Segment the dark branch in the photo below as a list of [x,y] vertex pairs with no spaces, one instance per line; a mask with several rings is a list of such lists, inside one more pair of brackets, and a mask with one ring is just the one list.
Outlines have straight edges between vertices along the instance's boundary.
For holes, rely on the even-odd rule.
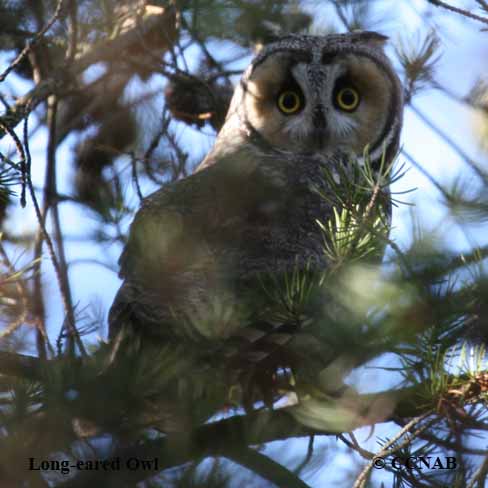
[[439,0],[428,0],[429,3],[438,7],[441,7],[452,12],[459,14],[467,18],[473,19],[488,25],[488,19],[477,15],[470,12],[464,9],[453,6],[443,1]]
[[269,480],[277,486],[285,486],[288,488],[309,488],[309,486],[305,483],[295,474],[284,467],[280,464],[266,456],[251,448],[235,449],[227,449],[221,454],[225,457],[249,469],[263,478]]
[[14,128],[26,115],[28,106],[33,109],[51,94],[61,94],[70,88],[66,81],[75,77],[93,64],[109,60],[119,56],[131,46],[140,42],[142,32],[148,31],[157,26],[164,31],[171,34],[167,36],[168,46],[173,42],[176,35],[177,25],[176,11],[173,7],[149,12],[144,18],[131,29],[117,37],[106,39],[95,44],[84,54],[76,59],[67,70],[62,68],[51,77],[38,83],[35,87],[17,101],[0,119],[0,139],[6,134],[4,126]]

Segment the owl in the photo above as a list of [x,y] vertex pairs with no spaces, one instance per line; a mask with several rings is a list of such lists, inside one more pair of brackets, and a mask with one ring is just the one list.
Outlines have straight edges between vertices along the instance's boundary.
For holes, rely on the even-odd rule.
[[367,151],[372,168],[378,168],[382,161],[392,161],[398,149],[402,122],[403,101],[401,84],[383,50],[387,38],[375,32],[356,32],[324,36],[293,35],[283,37],[263,48],[250,63],[236,88],[224,123],[211,150],[192,175],[164,187],[144,199],[131,227],[127,244],[120,258],[120,276],[123,281],[109,313],[110,335],[113,339],[126,327],[155,342],[165,344],[178,339],[189,323],[205,339],[231,340],[239,336],[258,348],[244,347],[246,356],[259,360],[269,353],[269,337],[281,338],[286,330],[275,325],[249,323],[248,308],[266,307],[259,285],[264,275],[282,276],[304,269],[321,270],[328,268],[328,260],[323,250],[324,236],[317,221],[325,222],[334,212],[329,201],[321,197],[317,188],[328,191],[324,171],[344,176],[340,170],[354,160],[361,164]]

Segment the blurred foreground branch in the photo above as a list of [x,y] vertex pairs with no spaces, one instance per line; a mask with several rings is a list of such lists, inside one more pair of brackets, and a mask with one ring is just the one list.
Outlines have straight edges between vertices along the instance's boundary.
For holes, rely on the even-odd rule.
[[90,66],[99,62],[109,61],[117,57],[132,46],[139,44],[145,32],[149,32],[156,28],[164,32],[167,43],[167,50],[171,47],[176,38],[178,29],[178,19],[175,7],[157,8],[151,9],[137,22],[133,26],[116,37],[104,39],[92,45],[88,45],[85,51],[79,54],[69,66],[58,66],[56,72],[40,82],[26,94],[21,97],[0,116],[0,139],[7,133],[1,128],[5,125],[13,129],[27,114],[27,108],[32,110],[49,96],[53,94],[62,95],[73,89],[73,83],[77,76]]

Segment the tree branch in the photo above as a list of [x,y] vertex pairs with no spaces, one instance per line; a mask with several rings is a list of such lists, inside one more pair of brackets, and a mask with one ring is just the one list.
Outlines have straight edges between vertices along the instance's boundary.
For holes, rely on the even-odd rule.
[[50,95],[55,93],[60,94],[66,92],[69,88],[69,81],[93,64],[110,60],[118,57],[132,45],[139,43],[142,34],[156,27],[166,33],[165,38],[169,46],[175,41],[178,27],[177,16],[175,6],[166,9],[162,8],[151,10],[142,17],[140,22],[135,23],[134,27],[114,38],[108,38],[93,45],[84,53],[76,58],[74,62],[67,68],[61,68],[51,77],[38,83],[33,89],[23,96],[0,117],[0,139],[4,137],[6,132],[3,126],[7,126],[13,129],[27,114],[27,107],[33,109]]
[[0,351],[0,374],[33,380],[41,379],[41,373],[43,361],[36,357],[4,351]]
[[63,0],[59,0],[54,13],[52,17],[46,25],[37,33],[32,40],[27,41],[26,45],[16,58],[7,68],[0,76],[0,82],[3,82],[11,71],[20,64],[23,59],[29,52],[32,47],[37,43],[59,18],[63,4]]
[[444,2],[440,0],[426,0],[430,3],[438,7],[441,7],[452,12],[454,12],[463,16],[471,19],[476,20],[485,24],[488,24],[488,19],[477,15],[470,12],[464,9],[453,6]]
[[[124,460],[134,457],[141,459],[158,459],[158,469],[162,470],[181,465],[192,460],[210,456],[227,456],[230,450],[246,449],[250,446],[289,438],[328,435],[338,435],[336,430],[331,431],[311,429],[302,425],[290,414],[292,407],[271,411],[265,410],[242,416],[234,416],[220,421],[202,425],[191,432],[174,434],[169,434],[164,437],[115,451],[110,458],[121,458],[120,471],[110,473],[112,483],[137,483],[149,477],[148,472],[132,471],[124,467]],[[381,421],[390,421],[392,416],[413,417],[424,414],[432,408],[425,406],[419,406],[425,403],[420,399],[419,392],[426,386],[419,386],[393,391],[358,396],[358,404],[372,408],[381,403],[398,401],[393,414]],[[60,485],[65,488],[74,488],[94,485],[107,480],[107,472],[80,472],[79,476]],[[379,419],[363,417],[353,428],[376,423]],[[243,457],[237,462],[245,463],[244,454],[235,454]],[[268,466],[262,468],[264,473],[272,468]],[[258,462],[254,459],[248,458],[247,463]]]
[[49,133],[47,152],[47,162],[46,181],[44,186],[46,206],[46,214],[49,207],[52,211],[52,217],[59,264],[57,271],[60,290],[66,315],[66,319],[68,334],[68,348],[73,355],[75,342],[83,356],[87,355],[85,348],[76,328],[75,317],[68,274],[68,270],[64,248],[63,235],[59,215],[57,195],[56,172],[56,160],[57,138],[56,131],[57,107],[58,103],[56,95],[53,95],[48,98],[48,106],[47,121]]
[[445,142],[451,147],[453,151],[457,153],[470,167],[476,174],[485,184],[488,183],[487,178],[485,174],[476,162],[468,156],[464,150],[446,133],[440,129],[421,111],[412,104],[409,104],[409,108],[413,111],[415,115]]
[[[190,432],[178,433],[170,433],[163,437],[116,450],[110,458],[120,457],[121,461],[121,470],[110,474],[113,482],[136,483],[148,477],[148,472],[132,471],[124,465],[124,460],[134,457],[141,459],[158,458],[158,469],[162,471],[207,456],[226,456],[242,465],[248,465],[261,462],[253,452],[243,452],[251,446],[296,437],[331,435],[337,436],[338,432],[336,423],[328,429],[326,425],[321,429],[307,427],[299,423],[293,415],[295,406],[274,410],[263,410],[242,416],[238,415],[215,422],[202,425]],[[429,386],[426,382],[410,387],[377,393],[357,395],[353,400],[358,414],[354,420],[343,426],[344,431],[351,431],[360,427],[401,418],[406,419],[417,417],[423,419],[432,413],[432,403],[425,402],[425,391],[429,391]],[[38,358],[5,352],[0,352],[0,372],[5,375],[43,381],[45,368],[52,361],[42,361]],[[60,485],[71,488],[96,485],[106,479],[108,472],[81,472],[75,478]],[[281,470],[271,462],[261,466],[261,476],[282,476]],[[341,415],[340,409],[345,407],[338,403],[337,416]],[[392,405],[389,409],[377,408],[382,405]],[[379,410],[384,410],[384,416],[378,416]],[[288,481],[285,486],[295,486]],[[475,401],[474,397],[469,401]]]
[[261,477],[270,481],[277,486],[281,486],[289,488],[309,488],[309,485],[302,481],[298,476],[281,465],[263,454],[252,448],[245,448],[241,449],[226,449],[221,455],[260,475]]

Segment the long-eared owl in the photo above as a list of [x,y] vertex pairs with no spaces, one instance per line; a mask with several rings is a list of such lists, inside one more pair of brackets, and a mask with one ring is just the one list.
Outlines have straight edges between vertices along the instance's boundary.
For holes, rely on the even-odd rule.
[[[373,31],[323,36],[287,36],[265,46],[246,69],[234,93],[225,122],[216,139],[214,146],[192,175],[162,188],[144,199],[131,227],[129,239],[120,259],[120,277],[124,280],[110,311],[110,334],[113,338],[125,324],[149,336],[171,337],[182,318],[215,306],[215,299],[236,308],[249,288],[259,289],[259,277],[266,273],[278,274],[306,268],[325,269],[328,264],[323,248],[323,235],[317,221],[325,221],[332,213],[331,205],[315,191],[323,182],[322,171],[346,164],[353,158],[361,164],[366,146],[371,166],[378,166],[381,160],[391,161],[398,149],[402,121],[403,101],[401,84],[383,50],[387,38]],[[239,333],[239,323],[219,328],[220,339]]]

